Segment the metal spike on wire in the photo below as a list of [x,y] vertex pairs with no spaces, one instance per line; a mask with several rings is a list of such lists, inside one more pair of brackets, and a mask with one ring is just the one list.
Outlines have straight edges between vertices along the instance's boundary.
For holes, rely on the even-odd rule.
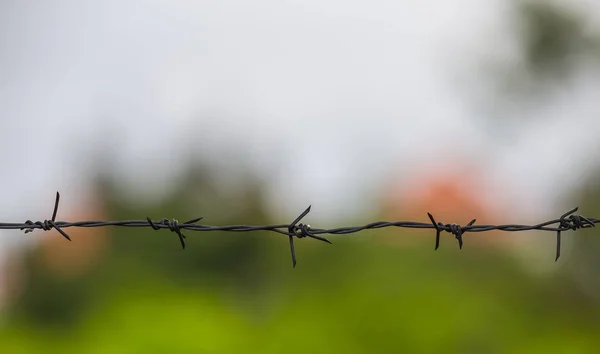
[[[174,219],[170,220],[165,218],[159,221],[154,221],[148,217],[144,220],[100,221],[78,221],[74,222],[56,221],[60,197],[57,191],[51,220],[35,221],[28,220],[23,223],[14,223],[0,222],[0,229],[20,229],[27,233],[37,229],[48,231],[54,228],[64,237],[71,242],[70,236],[62,229],[73,227],[104,227],[108,226],[127,227],[149,227],[155,230],[168,229],[177,234],[182,248],[186,248],[185,237],[181,230],[198,231],[218,231],[241,232],[264,231],[274,232],[288,236],[293,266],[294,268],[297,262],[294,241],[294,237],[299,239],[307,237],[332,244],[329,240],[321,235],[325,234],[340,235],[354,233],[365,230],[393,227],[424,229],[436,229],[435,250],[439,249],[441,232],[444,231],[452,234],[458,241],[459,249],[463,248],[463,235],[468,232],[482,232],[496,230],[513,232],[533,230],[552,231],[557,233],[556,242],[556,262],[560,256],[561,244],[561,232],[583,228],[594,227],[600,220],[574,214],[578,209],[577,207],[563,214],[559,218],[535,225],[518,225],[514,224],[502,225],[475,225],[476,219],[472,220],[464,226],[457,224],[446,224],[436,221],[431,213],[427,213],[431,223],[407,221],[386,222],[382,221],[370,223],[362,226],[344,227],[329,229],[318,229],[299,222],[311,211],[311,205],[289,224],[267,225],[236,225],[216,226],[196,224],[204,218],[200,217],[181,223]],[[551,227],[552,224],[559,224],[555,227]]]

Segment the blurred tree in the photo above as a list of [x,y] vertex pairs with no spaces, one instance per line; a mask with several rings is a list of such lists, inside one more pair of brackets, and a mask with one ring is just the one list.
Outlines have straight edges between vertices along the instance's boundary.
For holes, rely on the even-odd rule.
[[[12,314],[44,326],[59,324],[64,329],[68,329],[68,324],[76,324],[93,302],[120,287],[163,278],[167,281],[189,286],[227,286],[237,288],[239,293],[247,295],[250,290],[261,287],[261,260],[269,251],[269,238],[259,232],[239,234],[185,232],[187,247],[182,251],[177,235],[167,230],[154,231],[150,228],[97,228],[88,230],[87,238],[99,236],[93,232],[101,232],[109,238],[109,249],[95,266],[69,277],[62,277],[41,261],[43,248],[32,249],[26,256],[25,264],[28,276],[25,289],[12,308]],[[118,192],[118,184],[105,171],[99,174],[95,184],[107,220],[145,219],[147,215],[154,220],[176,217],[181,222],[201,216],[211,225],[228,224],[269,224],[265,210],[262,183],[248,174],[243,174],[238,181],[231,184],[218,184],[219,172],[206,168],[202,163],[192,163],[172,192],[158,204],[151,205],[123,199]],[[70,229],[73,244],[84,241],[77,238],[76,229]],[[229,189],[234,189],[236,193],[230,193]]]
[[559,79],[566,79],[576,63],[580,60],[583,55],[590,54],[596,40],[585,32],[585,20],[584,16],[564,7],[560,7],[547,1],[526,1],[519,3],[519,13],[520,17],[519,38],[524,56],[525,72],[539,78],[555,77]]
[[597,66],[600,55],[600,43],[598,34],[591,30],[589,25],[590,21],[582,12],[564,2],[533,0],[520,0],[515,2],[514,35],[519,49],[518,60],[503,63],[496,77],[501,83],[504,93],[512,100],[526,100],[546,94],[556,86],[564,86],[579,70],[585,66],[589,68]]

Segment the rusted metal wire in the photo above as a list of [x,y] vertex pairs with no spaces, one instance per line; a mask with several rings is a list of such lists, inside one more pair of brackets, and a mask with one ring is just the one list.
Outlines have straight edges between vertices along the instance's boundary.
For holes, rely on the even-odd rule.
[[236,225],[216,226],[197,224],[203,217],[197,218],[180,223],[175,219],[170,220],[166,218],[159,221],[154,221],[149,218],[142,220],[98,221],[78,221],[74,222],[56,221],[60,197],[57,191],[51,220],[35,221],[28,220],[23,223],[12,223],[0,222],[0,229],[18,229],[23,230],[27,233],[37,229],[48,231],[55,228],[62,236],[71,241],[70,237],[63,229],[71,227],[104,227],[108,226],[127,227],[150,227],[155,230],[168,229],[178,235],[182,248],[186,247],[185,236],[181,230],[200,231],[219,231],[240,232],[263,231],[274,232],[288,236],[289,240],[293,266],[297,264],[294,243],[294,237],[299,239],[307,237],[332,244],[328,239],[320,235],[329,234],[338,235],[354,233],[365,230],[392,227],[424,229],[436,229],[435,250],[439,247],[441,231],[452,233],[458,241],[459,248],[462,249],[463,243],[463,234],[467,232],[482,232],[494,230],[514,232],[519,231],[539,230],[557,232],[555,262],[560,257],[561,241],[561,232],[583,228],[594,227],[600,220],[574,214],[578,209],[577,207],[563,214],[559,218],[534,225],[520,225],[516,224],[498,225],[475,225],[476,219],[463,226],[456,224],[446,224],[435,220],[431,214],[427,213],[431,223],[408,221],[385,222],[385,221],[375,222],[360,226],[343,227],[331,229],[319,229],[300,222],[311,210],[311,205],[289,224],[265,225]]

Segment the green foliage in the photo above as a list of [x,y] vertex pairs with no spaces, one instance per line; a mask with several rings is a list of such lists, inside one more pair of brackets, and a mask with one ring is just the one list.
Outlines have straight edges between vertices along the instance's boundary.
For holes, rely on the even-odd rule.
[[[563,91],[584,72],[588,75],[598,70],[600,61],[600,36],[586,13],[566,2],[539,0],[513,0],[514,17],[510,17],[510,26],[517,52],[505,58],[490,57],[484,65],[487,69],[485,76],[489,74],[488,79],[494,90],[491,102],[495,110],[509,108],[518,103],[521,111],[524,105],[535,104],[544,104],[551,95]],[[499,98],[508,98],[507,105],[498,105]]]
[[[468,245],[460,252],[453,242],[444,242],[440,250],[432,251],[432,233],[414,231],[382,230],[361,233],[359,237],[332,237],[333,246],[302,239],[297,242],[298,268],[291,268],[287,238],[270,234],[229,233],[201,234],[188,233],[188,249],[181,251],[176,235],[164,230],[113,228],[113,246],[100,265],[83,277],[67,281],[56,279],[35,261],[36,250],[29,255],[28,268],[32,277],[27,291],[12,308],[0,333],[0,352],[5,353],[233,353],[248,352],[271,353],[343,352],[348,353],[393,352],[424,353],[589,353],[599,346],[598,302],[584,302],[566,275],[559,280],[534,278],[524,272],[508,257]],[[196,217],[198,212],[224,211],[221,215],[210,215],[207,220],[228,223],[263,223],[269,221],[261,200],[260,186],[251,182],[236,196],[233,204],[218,196],[226,194],[204,179],[201,190],[193,192],[199,178],[188,176],[172,194],[159,205],[127,205],[106,189],[112,219],[139,218],[140,214],[158,217],[175,214],[182,219]],[[392,235],[396,237],[423,238],[424,242],[411,246],[390,246],[380,241]]]
[[246,352],[276,353],[335,352],[361,353],[399,351],[422,353],[457,353],[552,352],[587,353],[600,343],[593,333],[599,329],[589,321],[598,311],[597,306],[574,313],[571,302],[550,291],[563,285],[534,280],[523,274],[505,258],[492,254],[451,251],[434,252],[423,244],[413,248],[393,249],[370,243],[359,245],[352,241],[337,241],[335,253],[328,247],[301,250],[305,259],[297,269],[271,261],[270,287],[260,287],[260,297],[247,298],[223,278],[211,285],[201,281],[196,286],[178,284],[167,277],[141,273],[135,283],[110,285],[72,331],[49,334],[46,327],[30,327],[26,322],[9,326],[0,338],[0,343],[7,353],[26,348],[28,352],[54,352],[140,353],[183,352],[231,353]]
[[592,40],[586,32],[584,26],[585,22],[582,15],[558,6],[547,1],[525,1],[519,3],[522,27],[519,38],[521,39],[526,64],[529,72],[538,75],[547,76],[557,76],[564,77],[576,63],[579,56],[586,54],[591,48]]

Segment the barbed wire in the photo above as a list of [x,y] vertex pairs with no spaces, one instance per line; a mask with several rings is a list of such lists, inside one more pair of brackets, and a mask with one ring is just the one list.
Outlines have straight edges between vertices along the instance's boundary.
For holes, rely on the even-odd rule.
[[[28,220],[23,223],[12,223],[0,222],[0,229],[20,229],[28,233],[38,229],[46,231],[56,229],[62,236],[71,241],[70,237],[63,229],[70,227],[104,227],[108,226],[129,227],[150,227],[155,230],[168,229],[178,235],[182,248],[186,248],[185,237],[181,230],[200,231],[220,231],[241,232],[264,231],[274,232],[288,236],[293,264],[294,268],[297,262],[294,244],[294,237],[299,239],[308,237],[331,244],[330,240],[319,235],[327,234],[338,235],[354,233],[365,230],[395,227],[436,230],[435,251],[439,247],[441,231],[452,233],[458,241],[459,248],[462,249],[463,243],[463,234],[467,232],[482,232],[496,230],[513,232],[534,230],[551,231],[556,232],[556,262],[560,256],[561,244],[561,232],[583,228],[594,227],[600,220],[574,214],[578,209],[577,207],[565,213],[558,218],[535,225],[521,225],[517,224],[497,225],[475,225],[476,219],[474,219],[464,226],[457,224],[446,224],[435,220],[432,214],[427,213],[431,223],[408,221],[385,222],[387,221],[374,222],[361,226],[343,227],[331,229],[319,229],[300,222],[311,210],[311,205],[289,224],[263,225],[236,225],[216,226],[196,224],[204,218],[200,217],[180,223],[175,219],[170,220],[166,218],[159,221],[153,221],[149,217],[143,220],[99,221],[78,221],[74,222],[56,221],[60,197],[57,191],[51,220],[35,221]],[[551,227],[552,223],[559,226]]]

